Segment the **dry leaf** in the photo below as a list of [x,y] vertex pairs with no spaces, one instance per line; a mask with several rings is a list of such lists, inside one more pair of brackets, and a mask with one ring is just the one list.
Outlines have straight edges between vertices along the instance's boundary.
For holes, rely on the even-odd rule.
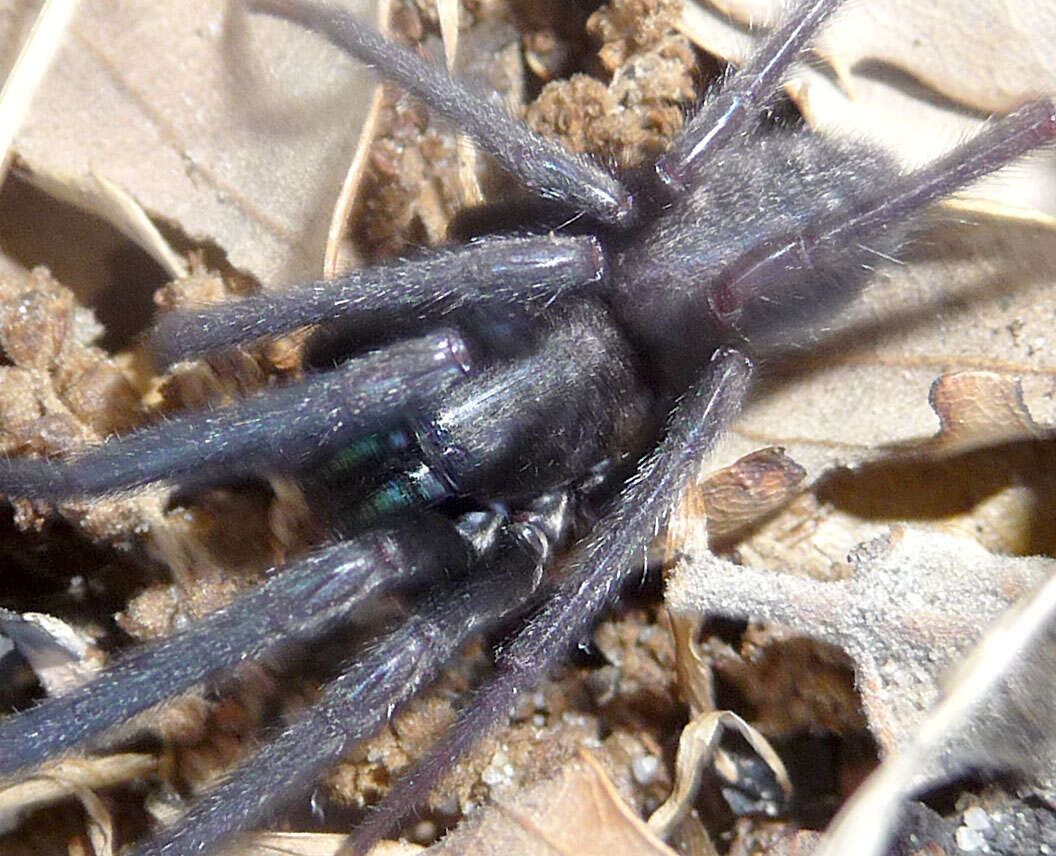
[[855,573],[853,579],[825,582],[736,566],[701,549],[685,551],[694,558],[681,563],[670,579],[667,596],[669,607],[677,614],[698,615],[720,613],[769,621],[840,647],[854,660],[857,683],[872,733],[887,754],[908,744],[926,712],[939,698],[940,678],[977,639],[985,626],[1056,570],[1056,562],[1048,558],[997,558],[970,540],[902,529],[860,548],[851,558]]
[[817,851],[815,856],[841,856],[852,851],[863,856],[878,856],[885,851],[904,801],[914,789],[939,783],[971,769],[1003,769],[1043,780],[1051,789],[1056,731],[1053,715],[1056,696],[1056,577],[1051,572],[1046,583],[993,624],[968,658],[951,674],[946,696],[845,807]]
[[[736,545],[740,560],[757,567],[792,568],[822,578],[846,574],[846,554],[857,544],[881,535],[888,524],[902,519],[971,535],[987,548],[1014,554],[1048,552],[1055,541],[1056,482],[1052,481],[1047,426],[1056,420],[1053,347],[1050,318],[1056,317],[1056,234],[1047,227],[978,217],[973,224],[943,224],[923,235],[902,265],[882,268],[865,295],[833,324],[821,346],[796,357],[797,342],[774,342],[791,360],[778,362],[728,436],[717,461],[722,464],[753,453],[761,446],[778,447],[807,474],[802,484],[812,487]],[[759,517],[772,509],[759,505]]]
[[736,459],[762,446],[779,446],[814,479],[832,466],[857,464],[886,448],[928,438],[940,427],[928,401],[928,391],[938,375],[963,370],[986,370],[1021,380],[1026,406],[1039,424],[1056,422],[1053,374],[1053,341],[1050,319],[1056,316],[1056,291],[1052,287],[1056,265],[1056,232],[1043,227],[978,218],[976,223],[942,225],[921,236],[902,264],[881,268],[861,300],[849,307],[827,332],[823,347],[810,349],[810,343],[778,342],[774,345],[793,357],[797,348],[809,349],[802,359],[789,359],[766,382],[732,430],[726,456]]
[[[1011,4],[995,0],[942,0],[941,4],[922,0],[872,0],[867,4],[851,4],[837,13],[816,40],[815,51],[833,67],[841,80],[849,80],[857,65],[871,61],[891,65],[953,99],[980,110],[1008,111],[1017,105],[1026,91],[1044,95],[1056,88],[1056,61],[1050,53],[1036,48],[1056,36],[1056,10],[1047,2],[1032,0]],[[770,27],[788,5],[780,0],[712,0],[708,3],[739,21]]]
[[676,767],[675,785],[669,798],[649,818],[648,825],[659,838],[666,839],[674,829],[690,812],[705,769],[719,750],[718,745],[725,730],[736,730],[768,765],[787,797],[791,792],[791,785],[783,762],[763,736],[738,716],[728,711],[716,711],[699,715],[684,729],[680,737]]
[[12,641],[20,654],[30,666],[48,695],[59,695],[93,678],[105,662],[105,658],[93,646],[94,640],[81,630],[57,618],[39,613],[18,614],[0,607],[0,633]]
[[[1009,4],[995,0],[872,0],[868,3],[848,3],[820,33],[815,50],[827,69],[800,68],[789,77],[788,90],[813,127],[822,132],[876,141],[907,166],[918,166],[944,153],[979,128],[989,114],[1010,111],[1029,97],[1056,92],[1056,65],[1048,48],[1056,39],[1056,13],[1050,3],[1040,1]],[[787,6],[782,0],[690,0],[681,27],[699,46],[723,59],[739,64],[757,42],[742,25],[771,26]],[[1020,166],[996,179],[988,179],[970,191],[973,196],[1056,213],[1056,156],[1049,154],[1032,159],[1030,169]]]
[[[180,230],[188,240],[222,246],[231,264],[269,285],[309,279],[320,274],[329,221],[371,100],[374,84],[369,72],[296,27],[259,17],[247,21],[228,4],[202,0],[162,4],[147,0],[84,0],[73,22],[66,44],[38,92],[14,145],[23,169],[43,183],[69,186],[72,193],[101,177],[134,199],[148,214]],[[9,0],[3,20],[13,29],[30,3]],[[369,18],[374,8],[372,0],[351,0],[346,4]]]
[[683,526],[692,524],[693,517],[706,517],[709,540],[712,544],[731,541],[768,514],[785,506],[800,488],[807,473],[780,448],[766,448],[748,454],[731,465],[710,474],[704,482],[690,489],[683,498],[679,512],[668,525],[668,541],[672,554],[677,552],[689,533],[682,531]]
[[78,0],[45,0],[14,64],[5,79],[0,95],[0,183],[6,177],[11,158],[10,146],[14,136],[22,125],[32,99],[58,48],[63,42],[69,22],[76,8]]
[[932,440],[915,450],[917,454],[931,457],[956,454],[985,446],[1043,437],[1047,432],[1037,424],[1023,400],[1022,389],[1018,380],[992,372],[962,372],[946,375],[936,380],[930,391],[929,400],[940,421],[940,430]]
[[22,782],[0,789],[0,832],[7,831],[16,823],[19,816],[36,808],[74,795],[86,803],[86,808],[102,829],[109,825],[108,813],[92,792],[124,782],[145,778],[155,771],[158,762],[154,756],[142,754],[119,754],[92,759],[63,761],[43,768],[33,777]]
[[[1024,402],[1018,377],[987,371],[965,371],[939,376],[927,397],[940,428],[931,439],[904,443],[889,451],[878,450],[844,466],[836,462],[811,485],[785,496],[789,502],[775,513],[767,497],[740,496],[752,525],[735,533],[736,540],[718,541],[720,549],[732,549],[741,562],[758,568],[791,569],[823,580],[847,575],[845,556],[856,544],[880,536],[891,522],[905,519],[914,525],[971,537],[994,552],[1017,555],[1051,554],[1056,546],[1056,457],[1051,430],[1035,422]],[[711,478],[684,500],[669,529],[670,553],[677,554],[685,537],[699,540],[700,516],[707,513],[709,531],[723,519],[711,520],[724,510],[702,502],[713,490]],[[716,475],[739,471],[740,462]]]
[[661,842],[641,819],[627,807],[607,773],[589,753],[583,752],[580,757],[566,764],[553,779],[537,783],[509,798],[500,799],[477,816],[467,820],[430,852],[440,856],[471,854],[475,856],[504,856],[511,853],[546,856],[611,856],[614,852],[631,856],[674,856],[674,852]]

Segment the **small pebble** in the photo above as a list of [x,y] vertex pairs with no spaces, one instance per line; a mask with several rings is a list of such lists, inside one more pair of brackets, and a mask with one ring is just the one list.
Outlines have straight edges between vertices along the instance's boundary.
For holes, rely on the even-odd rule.
[[983,831],[991,829],[991,824],[989,816],[984,809],[978,806],[972,806],[965,811],[963,816],[965,825],[971,829],[976,830]]
[[985,839],[979,831],[965,826],[961,826],[956,830],[955,837],[957,845],[962,851],[974,851],[982,849],[985,845]]
[[411,840],[423,844],[427,844],[435,841],[437,834],[436,824],[429,820],[420,820],[412,829],[409,836]]
[[647,755],[637,757],[632,761],[631,768],[632,774],[636,782],[642,786],[646,786],[656,781],[660,766],[659,759],[653,756]]

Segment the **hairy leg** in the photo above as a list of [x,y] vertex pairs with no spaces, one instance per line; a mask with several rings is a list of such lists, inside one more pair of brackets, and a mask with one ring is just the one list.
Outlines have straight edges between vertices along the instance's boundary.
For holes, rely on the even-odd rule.
[[325,689],[319,701],[172,826],[132,852],[130,856],[175,856],[203,852],[232,835],[256,825],[293,796],[308,790],[324,769],[336,763],[352,743],[370,736],[390,720],[396,709],[435,680],[441,668],[467,641],[530,603],[542,579],[542,565],[548,561],[554,546],[552,539],[566,524],[551,529],[550,522],[530,513],[503,527],[486,557],[479,561],[470,577],[453,587],[442,587],[397,628],[376,642]]
[[668,151],[657,160],[656,173],[673,190],[683,190],[700,179],[711,157],[729,143],[732,138],[753,129],[761,120],[762,112],[775,98],[782,80],[790,65],[802,54],[819,28],[844,0],[805,0],[793,11],[786,23],[771,34],[745,65],[732,75],[714,95],[705,101],[701,108],[685,126]]
[[470,561],[466,541],[446,518],[418,515],[411,520],[394,524],[320,550],[277,573],[269,581],[174,636],[136,649],[93,680],[63,695],[0,721],[0,776],[10,775],[37,764],[120,723],[220,671],[259,656],[279,643],[294,639],[310,639],[325,633],[367,598],[394,587],[417,585],[453,578],[466,571]]
[[348,362],[337,369],[270,392],[228,408],[174,417],[122,438],[111,440],[64,460],[44,458],[0,458],[0,492],[6,496],[58,500],[117,491],[164,479],[183,481],[200,477],[213,483],[231,478],[289,471],[301,467],[319,453],[353,437],[385,426],[436,398],[446,384],[469,369],[466,346],[457,334],[446,331],[384,348]]
[[437,250],[422,256],[353,271],[335,280],[322,281],[195,310],[178,310],[164,315],[151,335],[152,349],[162,365],[225,346],[331,319],[362,322],[377,327],[387,320],[409,317],[436,319],[474,302],[484,306],[491,302],[541,304],[551,302],[581,286],[600,280],[604,274],[604,260],[598,243],[590,237],[544,236],[493,238],[451,249]]
[[868,246],[869,241],[906,222],[926,206],[1003,167],[1036,148],[1056,140],[1056,103],[1051,99],[1032,100],[1013,113],[995,120],[979,134],[930,164],[875,187],[814,218],[795,224],[794,230],[779,233],[732,262],[715,278],[711,301],[714,316],[728,324],[735,324],[742,309],[755,301],[780,299],[774,284],[808,281],[815,270],[836,267],[855,246]]

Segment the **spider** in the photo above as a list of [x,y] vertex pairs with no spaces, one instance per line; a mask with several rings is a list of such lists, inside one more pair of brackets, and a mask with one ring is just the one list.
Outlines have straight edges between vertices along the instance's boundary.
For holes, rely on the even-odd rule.
[[[913,217],[929,204],[1056,138],[1056,103],[1032,100],[929,166],[902,175],[887,155],[867,146],[833,142],[800,129],[774,127],[765,118],[785,74],[841,0],[801,1],[744,66],[709,93],[669,149],[647,168],[619,175],[531,132],[484,96],[341,12],[300,0],[251,0],[251,9],[293,21],[328,38],[444,115],[572,228],[492,236],[319,283],[163,319],[152,335],[157,354],[166,362],[318,322],[340,319],[353,355],[335,368],[228,409],[181,416],[64,459],[0,460],[0,493],[56,501],[126,490],[164,479],[185,486],[274,473],[304,473],[337,458],[359,477],[347,537],[274,573],[265,584],[181,633],[132,653],[87,685],[0,723],[0,776],[22,772],[224,669],[260,654],[288,637],[311,639],[339,624],[372,594],[399,589],[418,597],[417,609],[332,680],[316,704],[175,823],[132,851],[138,855],[200,853],[260,821],[281,802],[304,790],[353,743],[378,730],[399,706],[429,683],[467,639],[518,615],[523,622],[497,654],[498,672],[472,696],[461,719],[352,836],[347,849],[362,851],[424,797],[449,767],[574,645],[615,598],[705,453],[745,403],[757,358],[768,358],[774,337],[808,336],[861,290],[878,258],[896,256],[912,234]],[[567,542],[573,542],[556,583],[543,572]]]

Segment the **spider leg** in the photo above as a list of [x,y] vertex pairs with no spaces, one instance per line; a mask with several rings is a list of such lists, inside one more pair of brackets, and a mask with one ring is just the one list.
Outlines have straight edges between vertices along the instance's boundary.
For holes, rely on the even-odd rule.
[[387,347],[350,361],[339,368],[275,390],[230,408],[172,418],[124,437],[105,442],[65,460],[24,458],[0,458],[0,494],[55,500],[127,489],[162,479],[186,480],[203,471],[210,482],[300,467],[318,453],[352,436],[383,427],[435,397],[454,378],[470,370],[466,347],[457,333],[446,331]]
[[377,68],[380,74],[400,85],[473,139],[509,172],[540,196],[562,202],[577,211],[585,212],[601,221],[615,224],[629,222],[635,209],[631,195],[612,175],[586,158],[571,154],[560,144],[535,134],[488,96],[474,92],[464,84],[452,79],[442,68],[389,41],[345,11],[299,0],[248,0],[250,9],[295,22],[320,34],[362,62]]
[[318,638],[368,597],[396,586],[415,586],[462,572],[469,564],[467,540],[446,519],[418,514],[413,518],[322,549],[282,570],[264,584],[170,638],[137,649],[96,678],[66,694],[0,721],[0,777],[15,774],[99,733],[222,670],[258,656],[288,638]]
[[376,325],[407,316],[432,320],[475,302],[549,302],[578,287],[600,280],[604,274],[604,262],[600,247],[592,237],[539,236],[489,239],[415,258],[358,270],[339,278],[296,287],[277,294],[262,294],[214,307],[175,311],[164,315],[151,335],[152,348],[162,365],[224,346],[335,318]]
[[1051,97],[1029,101],[1014,112],[994,120],[976,136],[925,167],[905,175],[892,186],[876,189],[873,196],[857,200],[854,211],[835,212],[817,226],[812,240],[819,245],[840,243],[844,245],[910,216],[923,207],[954,192],[1016,160],[1031,151],[1056,140],[1056,102]]
[[751,362],[735,349],[720,349],[692,392],[678,404],[661,445],[646,459],[612,504],[612,509],[573,554],[566,572],[542,608],[498,655],[499,673],[472,698],[463,716],[409,775],[400,780],[365,823],[353,835],[341,853],[364,853],[411,808],[420,803],[459,758],[509,710],[517,694],[534,686],[574,643],[583,637],[602,610],[616,597],[637,557],[643,555],[699,466],[700,457],[710,449],[742,406],[750,385]]
[[198,802],[171,828],[131,852],[130,856],[162,856],[203,852],[221,840],[257,824],[292,795],[306,792],[325,768],[337,762],[350,744],[374,734],[402,704],[435,680],[444,664],[470,639],[524,606],[540,586],[543,569],[567,523],[553,518],[548,509],[506,524],[469,577],[455,588],[429,597],[425,604],[388,635],[373,644],[369,650],[326,687],[319,701],[280,735],[237,769],[233,776]]
[[729,143],[731,139],[758,124],[763,110],[775,97],[781,82],[790,65],[798,59],[818,29],[844,0],[807,0],[799,5],[784,24],[772,33],[744,65],[728,79],[715,95],[707,100],[674,140],[669,150],[658,158],[655,169],[662,181],[672,190],[682,191],[700,179],[701,174],[711,157]]
[[782,232],[731,263],[718,277],[709,298],[714,316],[726,325],[734,325],[745,307],[775,292],[775,283],[795,283],[809,277],[812,271],[834,266],[852,249],[902,223],[929,204],[1002,167],[1029,152],[1056,139],[1056,103],[1050,98],[1029,102],[1015,112],[995,120],[973,138],[932,163],[896,179],[893,183],[877,186],[798,226],[794,232]]

